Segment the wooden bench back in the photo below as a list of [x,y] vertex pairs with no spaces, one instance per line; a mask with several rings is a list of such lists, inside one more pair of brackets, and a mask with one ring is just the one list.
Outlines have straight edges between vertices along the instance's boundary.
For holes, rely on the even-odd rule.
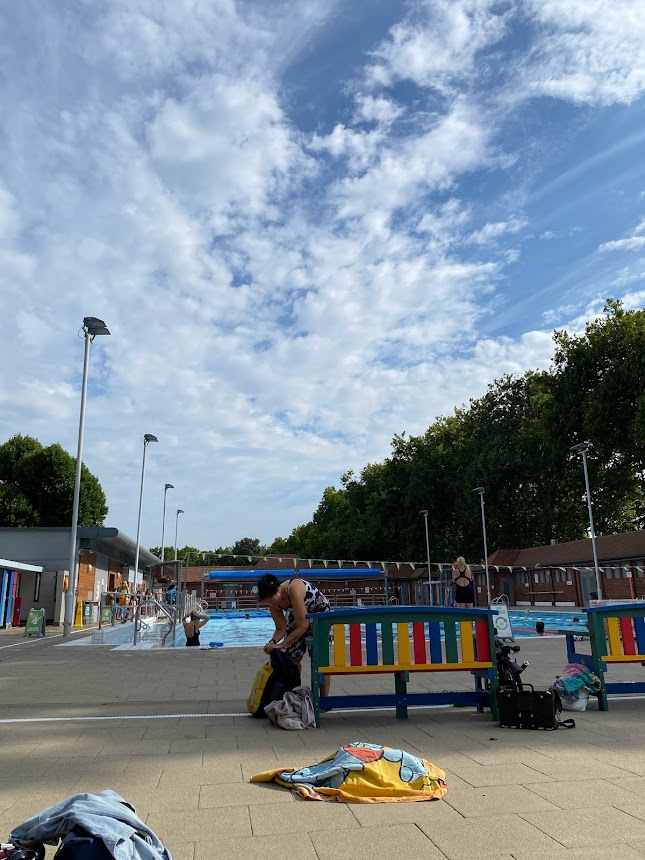
[[[488,610],[417,607],[384,607],[371,609],[336,610],[307,616],[313,622],[313,669],[324,674],[352,674],[407,671],[453,671],[491,668],[494,649],[493,613]],[[330,631],[334,642],[330,642]]]
[[587,610],[589,629],[593,652],[605,663],[645,662],[645,601],[642,605],[634,604],[613,605],[591,608]]

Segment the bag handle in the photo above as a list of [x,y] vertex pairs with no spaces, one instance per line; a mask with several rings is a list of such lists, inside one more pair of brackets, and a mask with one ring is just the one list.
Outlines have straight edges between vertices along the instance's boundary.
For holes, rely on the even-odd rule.
[[575,728],[576,724],[574,718],[569,718],[562,721],[558,721],[558,728],[565,728],[569,729],[571,728]]

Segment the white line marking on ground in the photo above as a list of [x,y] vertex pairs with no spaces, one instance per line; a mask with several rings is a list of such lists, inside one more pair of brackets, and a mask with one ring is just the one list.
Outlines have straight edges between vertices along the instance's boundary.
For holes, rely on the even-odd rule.
[[[30,645],[46,642],[64,636],[64,633],[59,633],[55,634],[49,634],[44,637],[40,637],[36,639],[29,639],[25,638],[25,641],[21,641],[7,645],[0,646],[0,650],[15,647],[21,645]],[[76,635],[80,633],[85,633],[97,629],[97,627],[87,627],[82,630],[72,631],[72,635]]]

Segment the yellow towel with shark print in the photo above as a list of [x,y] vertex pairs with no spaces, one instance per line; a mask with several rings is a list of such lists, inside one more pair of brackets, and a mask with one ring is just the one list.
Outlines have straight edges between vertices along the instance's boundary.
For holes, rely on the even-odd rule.
[[326,800],[335,799],[342,802],[365,803],[435,800],[442,798],[447,792],[444,772],[427,761],[404,751],[373,744],[354,742],[341,747],[333,754],[318,764],[300,768],[282,768],[261,773],[251,777],[252,783],[273,782],[293,790],[307,800]]

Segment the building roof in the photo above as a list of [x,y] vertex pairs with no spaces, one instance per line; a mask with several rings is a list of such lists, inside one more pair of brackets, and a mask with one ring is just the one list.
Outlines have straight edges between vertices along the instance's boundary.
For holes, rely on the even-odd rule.
[[[77,532],[79,543],[81,548],[105,555],[125,565],[134,565],[136,546],[135,541],[114,527],[78,527]],[[0,527],[0,536],[14,532],[22,535],[37,534],[42,537],[48,532],[57,534],[70,533],[70,527]],[[160,564],[160,560],[146,549],[140,545],[139,558],[139,568]]]
[[[591,538],[580,540],[534,547],[519,550],[505,549],[499,550],[488,557],[489,565],[527,567],[557,565],[593,564],[593,551]],[[598,536],[596,542],[599,563],[645,558],[645,529],[623,533]]]
[[44,567],[5,559],[0,559],[0,569],[12,571],[33,572],[42,572]]

